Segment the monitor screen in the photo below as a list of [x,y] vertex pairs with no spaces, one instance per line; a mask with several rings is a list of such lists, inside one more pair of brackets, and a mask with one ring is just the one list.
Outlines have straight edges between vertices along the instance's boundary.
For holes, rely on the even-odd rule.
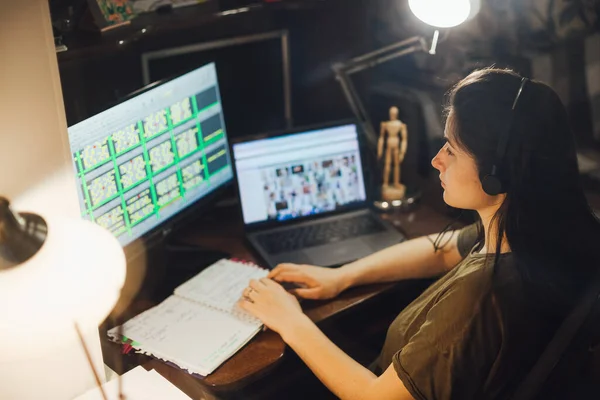
[[103,112],[70,127],[68,133],[78,187],[79,200],[82,216],[110,230],[124,246],[146,234],[170,218],[232,180],[232,171],[215,65],[212,63],[143,92]]
[[234,144],[233,151],[244,222],[249,224],[273,220],[286,220],[334,211],[339,208],[366,201],[366,193],[360,155],[357,128],[355,124],[341,126]]
[[170,77],[215,60],[217,67],[217,71],[221,81],[220,90],[223,97],[223,106],[227,111],[228,118],[227,125],[229,138],[241,137],[260,132],[285,129],[292,126],[291,104],[290,61],[288,52],[283,50],[288,48],[288,35],[286,31],[277,31],[213,41],[204,41],[179,47],[163,49],[142,54],[142,67],[145,84]]

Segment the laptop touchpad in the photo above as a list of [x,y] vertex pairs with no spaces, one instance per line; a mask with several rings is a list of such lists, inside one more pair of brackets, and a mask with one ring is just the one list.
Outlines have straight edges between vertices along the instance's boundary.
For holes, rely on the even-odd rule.
[[365,256],[372,253],[371,249],[359,239],[353,239],[344,241],[337,244],[333,244],[322,246],[313,247],[305,250],[309,257],[312,264],[322,266],[339,265]]
[[309,256],[303,251],[297,251],[291,252],[278,254],[269,256],[270,265],[276,266],[281,263],[309,264],[312,264],[313,262]]

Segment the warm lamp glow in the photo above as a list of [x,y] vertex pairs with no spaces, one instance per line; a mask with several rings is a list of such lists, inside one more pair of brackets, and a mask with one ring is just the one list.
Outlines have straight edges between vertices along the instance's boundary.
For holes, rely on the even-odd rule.
[[[98,325],[114,305],[123,282],[125,263],[122,249],[109,232],[99,232],[102,228],[81,220],[72,160],[67,140],[67,125],[48,0],[2,1],[0,16],[0,40],[3,59],[0,77],[0,119],[3,123],[0,138],[0,159],[3,172],[0,177],[0,194],[14,200],[14,211],[29,211],[44,217],[48,226],[48,236],[39,251],[26,261],[9,269],[0,269],[0,399],[36,400],[72,399],[93,387],[96,383],[88,360],[73,325],[77,321],[90,354],[90,358],[101,381],[105,380]],[[62,222],[52,216],[71,216],[71,221]]]
[[79,343],[74,325],[76,321],[82,330],[96,329],[116,304],[125,278],[125,257],[120,245],[110,232],[88,221],[57,217],[45,218],[48,228],[48,236],[39,251],[23,264],[0,272],[0,302],[2,306],[0,326],[0,340],[9,346],[2,346],[3,362],[21,358],[24,354],[39,355],[64,344]]
[[[47,227],[47,234],[41,246],[32,256],[11,266],[10,261],[26,253],[7,239],[7,234],[20,235],[23,231],[10,221],[19,221],[4,211],[3,267],[0,271],[0,377],[0,399],[36,400],[41,399],[72,399],[92,387],[94,380],[92,365],[100,381],[104,381],[104,373],[100,346],[98,325],[106,318],[117,302],[125,279],[126,264],[123,250],[116,238],[107,230],[91,222],[68,217],[41,215],[45,223],[37,225]],[[18,243],[28,242],[24,236]],[[83,347],[84,340],[87,352]]]
[[434,27],[441,28],[449,28],[457,26],[466,21],[471,15],[471,0],[409,0],[409,7],[416,17],[422,21]]

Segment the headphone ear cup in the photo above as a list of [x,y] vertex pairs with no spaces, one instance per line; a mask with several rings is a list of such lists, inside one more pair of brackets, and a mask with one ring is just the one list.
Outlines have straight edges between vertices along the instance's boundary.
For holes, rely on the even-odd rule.
[[491,196],[494,196],[503,193],[503,189],[502,184],[499,178],[490,174],[486,174],[481,181],[482,187],[485,193]]

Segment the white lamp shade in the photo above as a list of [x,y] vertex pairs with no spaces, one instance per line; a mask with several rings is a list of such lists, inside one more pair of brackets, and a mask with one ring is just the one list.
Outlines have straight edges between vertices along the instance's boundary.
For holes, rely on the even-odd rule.
[[76,322],[84,333],[96,328],[111,311],[118,299],[125,279],[126,263],[122,247],[110,232],[89,221],[60,217],[44,217],[48,227],[48,236],[40,249],[31,259],[20,265],[0,272],[0,344],[2,363],[24,358],[24,352],[39,356],[58,348],[79,342],[75,328]]
[[472,9],[471,0],[409,0],[409,6],[414,15],[422,21],[436,28],[449,28],[457,26],[464,22],[469,18],[472,17],[471,13]]

